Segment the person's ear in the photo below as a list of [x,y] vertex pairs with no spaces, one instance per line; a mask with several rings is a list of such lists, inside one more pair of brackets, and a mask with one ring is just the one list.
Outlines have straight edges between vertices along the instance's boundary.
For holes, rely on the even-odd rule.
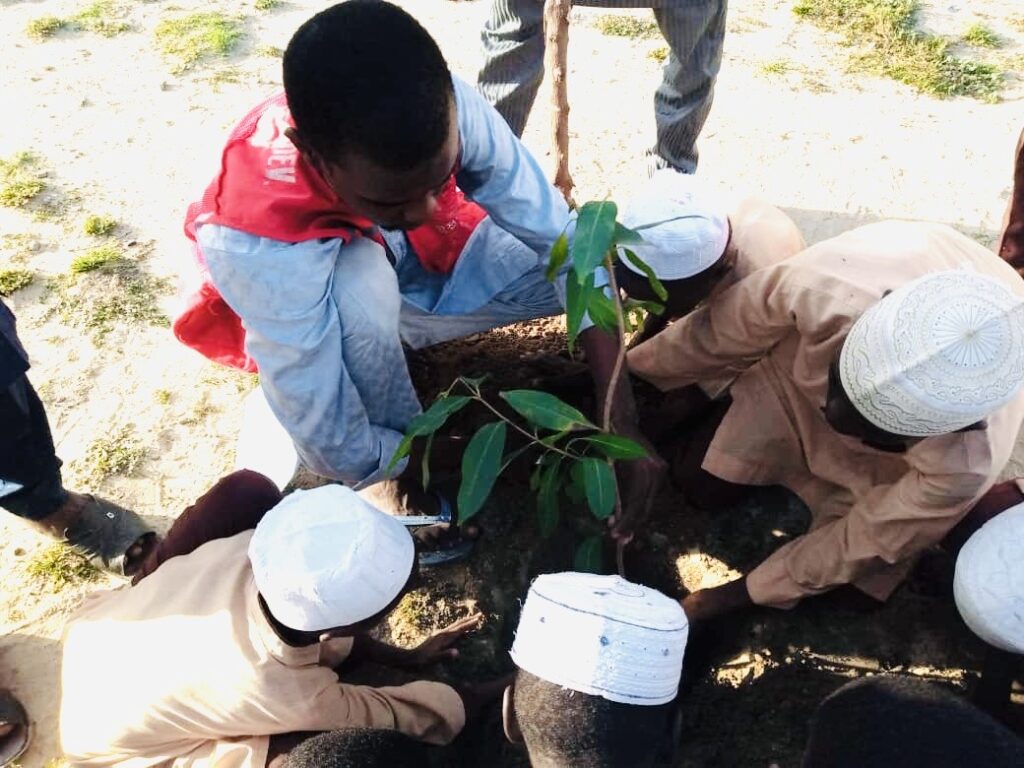
[[504,732],[508,741],[514,744],[520,744],[524,741],[522,735],[515,712],[513,700],[514,698],[514,683],[507,686],[504,690],[502,704],[502,716]]
[[285,135],[292,143],[303,157],[315,167],[320,168],[320,163],[319,156],[305,140],[296,128],[289,127],[285,131]]

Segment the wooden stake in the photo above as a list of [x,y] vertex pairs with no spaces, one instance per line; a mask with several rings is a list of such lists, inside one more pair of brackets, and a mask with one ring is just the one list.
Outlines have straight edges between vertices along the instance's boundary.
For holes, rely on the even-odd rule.
[[574,185],[569,168],[569,107],[567,95],[567,62],[569,23],[569,15],[572,5],[571,0],[545,0],[544,15],[545,41],[545,68],[552,76],[552,130],[556,164],[554,184],[562,193],[570,207],[576,207],[572,195]]

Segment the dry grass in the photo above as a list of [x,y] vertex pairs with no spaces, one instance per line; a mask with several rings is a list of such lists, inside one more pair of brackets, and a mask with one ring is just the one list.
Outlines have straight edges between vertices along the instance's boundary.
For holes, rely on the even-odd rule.
[[48,546],[31,559],[26,566],[27,575],[35,581],[43,583],[53,592],[59,592],[69,586],[96,580],[99,575],[98,569],[66,545],[58,542]]
[[0,296],[5,297],[9,296],[15,292],[24,288],[31,284],[34,279],[34,275],[30,270],[11,268],[0,270]]
[[657,37],[660,33],[658,26],[654,21],[641,19],[631,16],[611,14],[599,17],[596,22],[597,28],[604,34],[608,36],[624,37],[631,39],[645,39]]
[[27,152],[20,152],[7,159],[0,159],[0,205],[12,208],[23,208],[45,189],[45,184],[38,169],[38,162],[32,154]]
[[119,243],[106,243],[89,249],[72,260],[70,267],[71,272],[75,274],[81,274],[116,265],[125,257]]
[[255,51],[256,54],[263,57],[274,58],[281,58],[284,52],[281,48],[270,45],[263,45],[258,47]]
[[140,443],[130,425],[124,425],[107,436],[96,439],[89,445],[83,458],[75,462],[75,468],[81,472],[96,486],[111,475],[131,475],[146,455],[146,450]]
[[669,48],[666,46],[660,46],[649,50],[646,57],[659,63],[664,63],[667,59],[669,55]]
[[786,58],[762,63],[759,67],[760,73],[767,76],[783,75],[789,71],[791,67],[790,62]]
[[995,32],[988,27],[980,23],[975,23],[966,30],[961,38],[963,42],[976,47],[994,49],[1002,46],[1002,42]]
[[83,223],[83,229],[86,234],[94,236],[106,236],[112,233],[117,226],[117,221],[110,217],[94,214],[90,214],[85,219]]
[[278,7],[281,3],[281,0],[255,0],[254,7],[257,11],[268,11]]
[[121,18],[124,13],[110,0],[96,0],[71,18],[69,26],[93,32],[106,37],[113,37],[130,30],[131,26]]
[[793,9],[796,14],[827,30],[844,35],[847,45],[864,47],[866,51],[854,59],[856,66],[872,73],[885,75],[935,97],[968,96],[985,101],[997,101],[1004,84],[1003,75],[996,66],[952,56],[948,51],[950,41],[916,30],[916,19],[919,8],[917,0],[799,0]]
[[29,36],[37,40],[44,40],[54,35],[58,31],[66,27],[68,23],[63,19],[52,15],[49,15],[30,20],[25,30]]
[[204,59],[216,57],[227,57],[243,34],[238,21],[218,12],[209,11],[194,13],[174,19],[165,19],[158,24],[155,30],[155,38],[162,53],[173,62],[172,70],[176,75],[186,71]]

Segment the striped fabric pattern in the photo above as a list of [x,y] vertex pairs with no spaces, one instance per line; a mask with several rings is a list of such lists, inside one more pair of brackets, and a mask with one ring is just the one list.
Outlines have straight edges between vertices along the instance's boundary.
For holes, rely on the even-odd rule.
[[[715,79],[720,68],[728,0],[576,0],[575,5],[602,8],[652,8],[659,28],[670,48],[662,82],[654,96],[657,138],[651,153],[651,168],[671,166],[688,173],[695,172],[698,157],[695,143],[710,111]],[[485,60],[478,77],[478,87],[486,99],[496,107],[516,134],[521,136],[543,77],[543,0],[492,0],[491,12],[482,32]]]

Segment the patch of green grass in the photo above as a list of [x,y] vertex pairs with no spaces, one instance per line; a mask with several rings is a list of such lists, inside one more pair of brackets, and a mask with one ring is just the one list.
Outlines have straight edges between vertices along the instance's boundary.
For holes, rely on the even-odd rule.
[[131,475],[146,455],[146,450],[139,442],[131,426],[123,425],[109,435],[96,439],[89,445],[83,458],[77,462],[78,468],[84,472],[92,482],[97,483],[113,475]]
[[208,11],[194,13],[175,19],[165,19],[158,24],[155,30],[155,37],[162,53],[175,62],[172,71],[177,74],[186,71],[205,58],[227,56],[241,37],[243,32],[238,21],[217,12]]
[[255,9],[259,11],[266,11],[271,10],[277,7],[281,4],[281,0],[255,0],[254,5]]
[[281,48],[270,45],[264,45],[258,47],[255,52],[257,55],[270,58],[281,58],[284,52]]
[[107,243],[90,249],[72,260],[70,267],[72,273],[79,274],[93,271],[115,265],[123,259],[124,255],[120,245],[116,243]]
[[610,14],[599,17],[596,23],[597,28],[605,35],[635,39],[653,38],[660,34],[657,24],[651,20],[640,19],[632,16]]
[[165,405],[169,404],[171,400],[172,394],[169,390],[163,389],[159,389],[154,392],[154,399],[158,404]]
[[28,576],[47,585],[52,592],[58,592],[69,586],[96,580],[99,575],[98,569],[66,545],[58,542],[51,545],[33,557],[25,566]]
[[172,292],[170,280],[155,277],[144,272],[136,261],[126,258],[106,262],[84,280],[76,274],[59,275],[50,282],[50,293],[57,298],[52,310],[68,325],[86,330],[96,345],[102,344],[109,333],[119,326],[132,325],[169,326],[170,320],[160,309],[158,296]]
[[108,37],[116,36],[130,30],[131,25],[119,18],[120,13],[112,0],[96,0],[71,18],[70,22],[74,27],[93,32]]
[[663,63],[667,60],[669,53],[668,47],[664,46],[660,46],[648,51],[647,56],[650,59],[659,63]]
[[209,84],[214,93],[220,93],[221,87],[226,84],[238,84],[241,80],[241,73],[237,68],[231,67],[227,67],[216,70],[202,79]]
[[759,67],[759,71],[765,75],[780,75],[784,74],[790,70],[790,64],[788,60],[782,59],[762,63]]
[[963,42],[976,47],[989,48],[1001,48],[1002,42],[995,32],[988,27],[980,23],[975,23],[966,30],[961,38]]
[[22,269],[2,269],[0,272],[0,296],[6,297],[26,287],[32,283],[34,279],[34,275],[31,271]]
[[59,30],[67,26],[67,21],[58,17],[49,15],[30,20],[27,26],[26,31],[29,36],[38,40],[43,40],[53,36]]
[[0,159],[0,205],[13,208],[22,208],[42,192],[45,185],[38,171],[38,163],[34,156],[26,152],[21,152],[8,159]]
[[915,28],[919,6],[917,0],[799,0],[793,8],[794,13],[825,29],[845,35],[847,45],[867,46],[867,51],[856,57],[855,62],[866,71],[887,76],[911,86],[922,92],[941,98],[963,95],[986,101],[997,101],[1005,81],[997,66],[954,57],[948,52],[949,40],[922,32]]
[[94,236],[106,236],[112,233],[117,225],[117,221],[110,217],[94,214],[89,214],[84,221],[83,228],[85,233]]

